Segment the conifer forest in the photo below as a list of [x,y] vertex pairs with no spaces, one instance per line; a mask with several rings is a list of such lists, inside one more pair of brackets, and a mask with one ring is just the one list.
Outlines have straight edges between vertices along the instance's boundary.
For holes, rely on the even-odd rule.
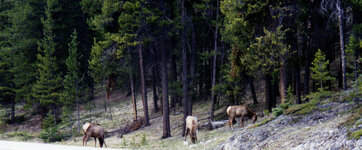
[[[236,147],[230,140],[235,139],[247,132],[258,132],[279,120],[289,120],[282,117],[297,117],[290,123],[297,123],[301,119],[322,114],[336,114],[329,117],[336,117],[336,132],[345,132],[346,140],[351,140],[354,145],[340,148],[351,149],[362,147],[362,116],[362,0],[155,0],[0,0],[0,135],[0,141],[26,141],[36,143],[57,143],[63,145],[82,146],[82,142],[92,148],[94,135],[100,135],[95,146],[105,146],[109,148],[144,149],[241,149],[242,143]],[[249,138],[250,149],[289,149],[294,147],[273,146],[272,142],[265,145],[252,144]],[[324,145],[326,147],[298,147],[302,149],[322,149],[331,147]],[[281,132],[288,129],[282,125],[277,125]],[[187,116],[196,116],[189,123]]]

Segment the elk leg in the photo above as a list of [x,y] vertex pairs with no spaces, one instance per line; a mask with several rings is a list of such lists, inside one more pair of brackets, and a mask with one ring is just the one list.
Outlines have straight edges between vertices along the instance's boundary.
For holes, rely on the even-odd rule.
[[85,141],[85,146],[87,146],[87,142],[90,136],[90,134],[86,134]]
[[188,133],[188,128],[185,129],[185,134],[184,141],[186,141],[186,137]]
[[106,148],[107,146],[107,145],[103,137],[103,142],[105,146]]
[[83,135],[82,145],[84,146],[84,142],[85,140],[86,134]]
[[243,127],[243,123],[244,117],[242,116],[241,118],[240,127]]
[[95,140],[95,148],[96,146],[96,137],[94,138]]
[[230,116],[228,121],[229,129],[231,129],[231,124],[232,124],[231,120],[232,120]]

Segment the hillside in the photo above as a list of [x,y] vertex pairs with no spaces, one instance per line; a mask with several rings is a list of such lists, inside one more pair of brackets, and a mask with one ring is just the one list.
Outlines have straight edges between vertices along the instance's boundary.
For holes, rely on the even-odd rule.
[[[236,129],[231,130],[226,126],[213,130],[209,130],[204,126],[208,122],[210,104],[202,101],[194,103],[193,110],[194,115],[198,117],[199,123],[198,142],[192,145],[188,136],[185,143],[182,135],[182,107],[177,107],[176,111],[172,110],[170,115],[171,131],[172,138],[160,139],[162,135],[162,118],[160,112],[153,113],[153,103],[149,99],[151,125],[125,135],[120,139],[117,134],[113,134],[106,138],[106,142],[109,148],[144,149],[187,149],[191,148],[196,149],[322,149],[326,148],[339,149],[352,149],[357,150],[362,148],[362,139],[351,139],[351,133],[362,129],[361,121],[362,107],[356,106],[354,102],[348,101],[349,95],[349,91],[342,93],[340,92],[317,102],[311,111],[302,114],[291,108],[299,108],[294,105],[290,107],[288,115],[285,113],[275,118],[273,114],[259,118],[255,124],[251,124],[250,120],[247,121],[245,127],[241,128],[236,124]],[[104,110],[103,100],[104,96],[100,93],[95,100],[81,106],[81,124],[91,121],[101,124],[108,132],[116,130],[130,122],[133,116],[132,109],[131,96],[118,90],[107,103],[108,107],[106,113]],[[1,139],[10,140],[20,140],[34,142],[42,142],[38,139],[39,131],[28,128],[23,128],[31,126],[31,120],[22,124],[12,126],[13,130],[9,130],[1,136]],[[82,137],[82,133],[77,133],[65,140],[54,144],[81,146]],[[67,133],[76,131],[75,119],[69,126],[65,126],[61,128],[62,132]],[[224,106],[215,111],[221,120],[227,119],[224,113],[227,106]],[[137,98],[138,112],[139,116],[143,116],[142,101],[139,95]],[[94,142],[92,139],[88,141],[88,147],[94,147]],[[40,123],[32,128],[39,129]],[[152,97],[150,91],[148,97]]]
[[[355,131],[361,131],[362,127],[362,120],[361,116],[362,112],[362,107],[349,102],[329,102],[326,100],[322,102],[322,104],[318,105],[315,111],[306,115],[282,115],[267,123],[258,127],[250,129],[248,128],[238,129],[233,136],[213,149],[221,150],[238,149],[287,149],[333,149],[337,150],[342,149],[358,150],[362,149],[362,138],[357,139],[359,140],[349,138],[351,133]],[[357,121],[352,119],[357,116]],[[346,124],[353,124],[350,126],[346,126]]]

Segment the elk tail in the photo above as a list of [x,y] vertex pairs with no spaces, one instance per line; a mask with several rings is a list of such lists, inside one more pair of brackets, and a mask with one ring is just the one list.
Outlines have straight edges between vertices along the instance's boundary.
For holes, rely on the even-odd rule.
[[231,106],[230,105],[227,109],[227,114],[230,115]]

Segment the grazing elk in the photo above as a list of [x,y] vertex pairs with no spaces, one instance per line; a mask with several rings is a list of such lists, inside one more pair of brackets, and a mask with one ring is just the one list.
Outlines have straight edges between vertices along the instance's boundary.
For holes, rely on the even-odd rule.
[[185,139],[184,139],[186,142],[186,138],[187,134],[190,134],[190,138],[192,142],[192,143],[196,143],[194,142],[197,141],[197,117],[191,116],[187,116],[186,120],[185,135]]
[[83,147],[85,142],[85,145],[87,145],[87,142],[90,137],[93,137],[95,140],[95,148],[96,146],[96,139],[98,138],[100,146],[101,147],[103,147],[103,143],[104,143],[106,147],[108,147],[107,146],[104,139],[105,132],[104,128],[99,125],[100,124],[92,123],[87,123],[83,125],[83,130],[84,134],[83,139]]
[[229,122],[229,127],[231,130],[231,127],[234,128],[233,123],[233,122],[235,119],[235,117],[241,117],[240,127],[243,127],[243,123],[244,119],[245,116],[250,117],[248,118],[253,119],[252,120],[254,124],[257,119],[257,114],[253,112],[245,105],[239,105],[235,106],[229,106],[227,109],[227,113],[229,117],[228,124]]

